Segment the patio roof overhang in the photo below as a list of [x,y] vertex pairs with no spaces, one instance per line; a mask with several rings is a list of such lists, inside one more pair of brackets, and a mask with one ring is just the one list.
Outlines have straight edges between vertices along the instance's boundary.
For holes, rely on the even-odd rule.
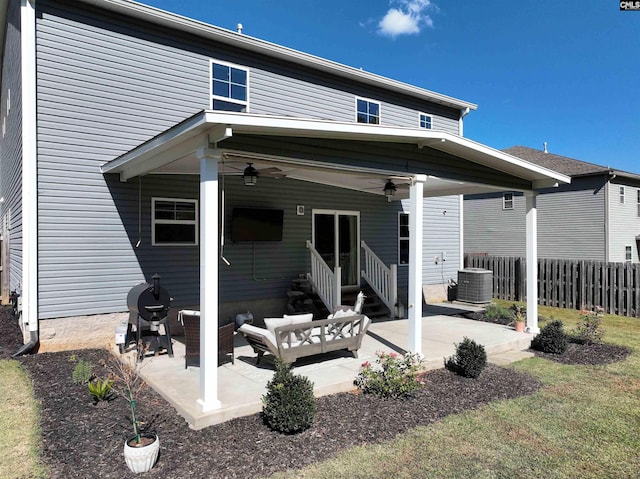
[[[381,181],[389,177],[408,180],[415,175],[426,175],[425,196],[438,196],[452,194],[466,194],[505,190],[532,191],[570,182],[570,177],[523,160],[469,139],[443,131],[408,128],[226,112],[202,111],[178,124],[101,167],[102,173],[118,173],[122,182],[145,174],[200,174],[200,165],[196,152],[204,148],[218,150],[227,166],[226,174],[239,174],[249,160],[259,168],[276,165],[283,177],[326,184],[340,187],[383,194],[381,188],[373,188],[374,180]],[[365,146],[381,149],[387,148],[385,163],[376,166],[351,164],[347,161],[328,162],[315,159],[314,155],[303,153],[305,146],[311,151],[335,151],[352,149],[355,143],[356,149]],[[251,144],[275,142],[279,144],[291,142],[292,146],[282,151],[272,152],[268,148],[252,150]],[[306,146],[301,142],[313,142]],[[431,162],[436,157],[439,163]]]

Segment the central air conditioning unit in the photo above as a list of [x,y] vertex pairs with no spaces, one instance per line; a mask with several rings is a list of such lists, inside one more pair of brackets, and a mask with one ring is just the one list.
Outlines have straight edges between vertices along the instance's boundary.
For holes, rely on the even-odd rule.
[[462,302],[477,303],[487,303],[491,302],[493,295],[493,271],[479,268],[468,268],[458,271],[457,299]]

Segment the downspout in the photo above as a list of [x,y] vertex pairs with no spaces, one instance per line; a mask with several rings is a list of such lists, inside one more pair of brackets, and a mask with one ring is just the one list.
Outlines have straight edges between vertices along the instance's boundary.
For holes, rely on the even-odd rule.
[[23,259],[22,304],[23,323],[29,326],[29,341],[11,356],[15,357],[36,351],[39,344],[38,311],[38,263],[37,259],[38,243],[37,204],[38,200],[37,189],[37,159],[36,144],[37,140],[36,101],[36,23],[35,0],[21,0],[21,49],[22,91],[22,215],[23,240],[22,251]]
[[460,137],[464,136],[463,120],[465,116],[469,114],[470,110],[470,108],[468,107],[461,111],[459,119],[459,123],[458,128],[459,126],[459,131],[458,133]]

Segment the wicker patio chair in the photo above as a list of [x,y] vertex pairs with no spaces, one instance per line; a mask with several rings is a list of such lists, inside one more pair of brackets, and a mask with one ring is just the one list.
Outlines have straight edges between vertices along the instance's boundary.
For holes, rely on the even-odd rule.
[[[184,325],[185,341],[185,370],[190,364],[199,366],[200,354],[200,311],[183,310],[179,312],[179,321]],[[231,362],[234,363],[234,322],[218,327],[218,345],[219,361],[221,356],[231,355]]]

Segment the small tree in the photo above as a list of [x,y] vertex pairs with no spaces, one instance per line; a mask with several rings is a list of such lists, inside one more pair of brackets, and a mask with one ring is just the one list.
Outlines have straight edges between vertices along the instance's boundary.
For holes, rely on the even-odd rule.
[[485,347],[466,337],[465,337],[462,342],[456,345],[456,354],[445,360],[445,367],[449,370],[464,377],[477,378],[485,367],[487,362]]
[[262,397],[263,407],[263,417],[266,424],[272,429],[276,431],[289,434],[300,432],[312,427],[317,408],[315,398],[313,394],[313,383],[306,377],[293,374],[291,365],[276,357],[275,362],[276,370],[273,377],[267,384],[267,393]]

